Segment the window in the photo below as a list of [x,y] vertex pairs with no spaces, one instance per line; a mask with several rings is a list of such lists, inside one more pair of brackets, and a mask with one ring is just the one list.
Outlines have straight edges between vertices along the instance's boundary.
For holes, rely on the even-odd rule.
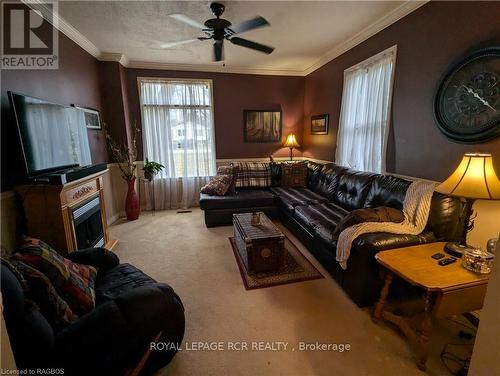
[[336,162],[341,165],[360,170],[381,173],[385,172],[386,149],[389,130],[389,118],[392,95],[393,79],[396,54],[396,45],[344,71],[344,83],[340,121],[336,155]]
[[211,81],[205,80],[152,79],[139,79],[144,139],[144,157],[162,164],[166,167],[158,177],[169,178],[207,177],[215,175],[215,149]]

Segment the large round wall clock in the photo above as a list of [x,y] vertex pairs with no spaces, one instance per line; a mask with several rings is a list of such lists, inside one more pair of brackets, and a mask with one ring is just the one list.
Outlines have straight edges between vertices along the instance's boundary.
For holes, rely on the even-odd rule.
[[437,124],[442,133],[452,140],[463,143],[477,143],[484,142],[500,135],[500,46],[494,46],[476,51],[459,63],[453,66],[446,74],[440,84],[435,98],[434,109]]

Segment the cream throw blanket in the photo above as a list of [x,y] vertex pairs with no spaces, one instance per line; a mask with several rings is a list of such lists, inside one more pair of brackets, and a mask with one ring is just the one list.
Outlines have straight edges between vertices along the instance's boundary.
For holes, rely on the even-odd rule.
[[343,269],[347,269],[347,261],[350,255],[351,246],[353,241],[359,236],[366,233],[383,232],[398,234],[404,234],[419,235],[424,229],[427,222],[433,194],[435,188],[437,184],[435,183],[420,181],[414,181],[408,188],[405,197],[403,208],[404,219],[401,223],[387,222],[366,222],[351,226],[342,231],[339,236],[336,253],[336,259],[340,264]]

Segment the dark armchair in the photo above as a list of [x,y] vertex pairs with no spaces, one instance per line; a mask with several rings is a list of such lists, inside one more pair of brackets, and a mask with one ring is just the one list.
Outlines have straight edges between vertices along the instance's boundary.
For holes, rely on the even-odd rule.
[[[75,262],[99,267],[96,283],[96,307],[62,330],[56,333],[34,305],[26,300],[19,280],[5,265],[1,266],[1,288],[3,299],[5,321],[18,369],[52,367],[65,369],[65,374],[74,375],[104,374],[109,375],[124,375],[129,370],[136,368],[154,340],[176,344],[175,348],[181,344],[185,326],[183,305],[180,299],[170,286],[157,282],[130,264],[120,264],[118,257],[113,253],[100,247],[71,253],[67,257]],[[151,352],[142,366],[140,375],[149,375],[168,364],[177,352],[173,349],[168,351]]]

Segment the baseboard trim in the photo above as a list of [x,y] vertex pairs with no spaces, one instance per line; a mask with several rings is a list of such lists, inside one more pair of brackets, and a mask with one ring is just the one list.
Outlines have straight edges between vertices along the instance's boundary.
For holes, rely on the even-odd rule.
[[120,213],[114,215],[109,218],[108,219],[108,226],[109,226],[116,222],[121,217]]

